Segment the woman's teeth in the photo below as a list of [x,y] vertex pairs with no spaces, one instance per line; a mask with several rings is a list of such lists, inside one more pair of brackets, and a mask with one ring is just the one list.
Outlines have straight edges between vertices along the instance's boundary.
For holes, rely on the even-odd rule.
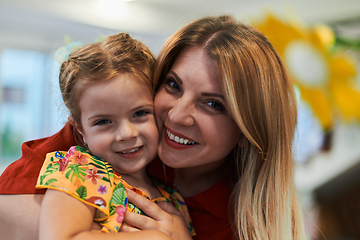
[[188,145],[192,145],[196,143],[196,142],[191,140],[182,138],[174,135],[167,130],[166,131],[166,132],[169,138],[174,141],[181,144]]
[[120,152],[124,154],[131,153],[132,153],[139,150],[141,148],[139,147],[132,149],[128,151],[122,151]]

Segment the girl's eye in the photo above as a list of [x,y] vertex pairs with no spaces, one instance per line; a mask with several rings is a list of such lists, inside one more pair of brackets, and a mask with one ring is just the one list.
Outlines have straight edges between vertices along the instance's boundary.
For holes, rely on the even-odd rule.
[[173,90],[178,91],[182,90],[181,89],[179,85],[174,78],[170,77],[166,79],[165,82],[167,88]]
[[107,119],[104,119],[96,121],[94,125],[103,125],[111,123],[111,121]]
[[134,115],[133,117],[136,118],[137,117],[141,117],[146,115],[150,113],[149,111],[141,110],[139,111],[137,111]]
[[211,101],[206,102],[207,105],[213,109],[218,110],[216,111],[224,112],[226,110],[224,106],[221,102],[215,100],[211,100]]

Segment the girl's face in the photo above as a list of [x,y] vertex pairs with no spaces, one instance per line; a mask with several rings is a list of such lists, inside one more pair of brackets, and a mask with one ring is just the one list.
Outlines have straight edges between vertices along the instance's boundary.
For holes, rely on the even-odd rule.
[[115,171],[121,174],[135,173],[143,169],[156,155],[158,140],[158,131],[155,120],[153,109],[153,101],[150,89],[132,74],[120,74],[109,80],[93,84],[86,88],[80,97],[79,105],[81,110],[81,131],[85,141],[92,154],[105,160],[110,163]]
[[195,47],[191,47],[186,49],[179,55],[160,87],[156,95],[154,104],[161,135],[160,143],[158,149],[158,154],[161,160],[167,165],[174,168],[179,168],[200,167],[203,171],[206,168],[215,168],[221,164],[239,141],[240,131],[227,110],[227,105],[224,99],[220,84],[218,80],[215,63],[207,55],[203,49]]

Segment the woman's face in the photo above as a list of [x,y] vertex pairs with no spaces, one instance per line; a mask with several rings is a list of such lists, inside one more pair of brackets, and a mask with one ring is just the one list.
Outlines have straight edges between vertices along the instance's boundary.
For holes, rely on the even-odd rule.
[[184,50],[178,57],[164,80],[157,93],[155,99],[155,110],[161,135],[158,150],[159,158],[167,165],[174,168],[202,167],[202,169],[218,167],[239,141],[240,131],[227,110],[227,104],[224,99],[220,84],[218,80],[215,63],[207,55],[203,49],[196,47],[191,47]]

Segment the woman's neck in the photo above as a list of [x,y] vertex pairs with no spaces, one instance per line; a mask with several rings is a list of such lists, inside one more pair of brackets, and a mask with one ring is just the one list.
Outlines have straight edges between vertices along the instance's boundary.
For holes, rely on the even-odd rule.
[[175,176],[174,179],[174,188],[184,197],[189,197],[194,196],[208,189],[218,182],[218,181],[224,177],[224,161],[213,163],[206,166],[200,166],[188,168],[174,169]]

